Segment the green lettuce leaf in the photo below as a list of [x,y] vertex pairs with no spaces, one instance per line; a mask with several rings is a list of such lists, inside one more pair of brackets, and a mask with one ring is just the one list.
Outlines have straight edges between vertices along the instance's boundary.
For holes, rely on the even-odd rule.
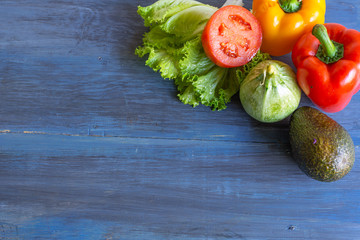
[[144,20],[145,26],[149,27],[149,31],[144,34],[143,44],[136,49],[135,53],[140,57],[148,56],[145,64],[155,71],[160,72],[163,79],[172,79],[177,87],[178,91],[178,97],[184,104],[188,104],[194,107],[202,104],[210,107],[214,110],[221,110],[226,108],[226,105],[239,90],[241,78],[246,75],[252,67],[267,57],[263,54],[259,52],[250,63],[240,68],[221,68],[214,64],[206,55],[203,49],[201,41],[201,35],[206,23],[218,8],[192,0],[160,0],[149,6],[145,7],[138,6],[138,13]]
[[166,22],[167,19],[177,13],[192,6],[202,5],[202,3],[196,1],[190,0],[160,0],[147,7],[139,7],[138,9],[138,13],[144,20],[144,25],[150,28],[152,24],[157,24]]
[[206,5],[201,5],[197,6],[193,6],[183,10],[179,12],[172,16],[165,22],[161,26],[164,31],[171,34],[175,34],[177,38],[183,38],[184,36],[189,38],[194,37],[198,34],[202,32],[207,22],[214,13],[216,12],[217,8]]

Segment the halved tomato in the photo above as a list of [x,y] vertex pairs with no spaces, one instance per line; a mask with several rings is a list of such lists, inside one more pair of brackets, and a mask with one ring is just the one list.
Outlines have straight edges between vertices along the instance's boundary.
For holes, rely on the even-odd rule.
[[202,35],[202,44],[206,54],[216,65],[226,68],[237,67],[241,66],[249,62],[256,54],[260,48],[262,41],[262,30],[259,22],[249,10],[240,6],[234,5],[229,5],[221,8],[214,13],[206,25]]

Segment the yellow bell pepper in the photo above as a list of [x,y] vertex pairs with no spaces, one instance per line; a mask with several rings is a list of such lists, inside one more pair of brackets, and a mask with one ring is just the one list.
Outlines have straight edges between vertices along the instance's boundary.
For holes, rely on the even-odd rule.
[[261,50],[268,53],[273,56],[280,56],[291,52],[296,41],[306,32],[311,30],[315,24],[323,24],[325,19],[326,4],[324,0],[253,0],[252,10],[254,15],[259,21],[262,27],[263,33],[263,40]]

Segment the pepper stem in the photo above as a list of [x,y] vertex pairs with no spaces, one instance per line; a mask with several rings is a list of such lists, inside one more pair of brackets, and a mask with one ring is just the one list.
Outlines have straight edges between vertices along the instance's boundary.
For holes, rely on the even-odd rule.
[[333,57],[337,51],[335,46],[332,42],[327,32],[327,30],[325,26],[321,24],[316,24],[313,28],[312,33],[320,42],[322,45],[324,50],[324,54],[330,57]]
[[344,54],[344,49],[343,44],[338,43],[330,39],[327,30],[325,26],[321,24],[316,24],[313,28],[312,33],[320,42],[320,43],[316,56],[322,61],[328,64],[336,62],[342,58]]
[[302,5],[302,0],[278,0],[280,6],[284,12],[288,13],[292,13],[296,12],[300,10]]

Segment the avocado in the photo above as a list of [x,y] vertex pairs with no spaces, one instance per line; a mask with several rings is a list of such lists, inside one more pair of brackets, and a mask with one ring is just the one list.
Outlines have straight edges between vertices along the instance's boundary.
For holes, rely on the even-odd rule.
[[347,130],[330,117],[316,109],[308,106],[303,106],[294,111],[290,119],[290,126],[289,132],[292,155],[301,170],[307,175],[316,180],[326,182],[330,182],[338,180],[347,175],[353,166],[355,159],[355,150],[353,141]]

